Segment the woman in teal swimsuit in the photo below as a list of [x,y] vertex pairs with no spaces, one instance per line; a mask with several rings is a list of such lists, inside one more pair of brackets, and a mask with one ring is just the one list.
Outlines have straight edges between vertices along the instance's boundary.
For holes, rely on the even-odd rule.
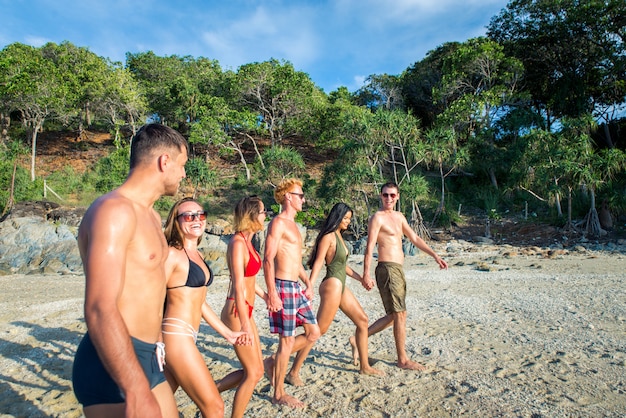
[[165,236],[169,246],[168,258],[165,263],[166,284],[167,292],[162,328],[163,339],[165,344],[165,376],[173,391],[180,385],[198,407],[203,417],[224,417],[224,405],[204,358],[196,346],[196,342],[201,319],[204,318],[206,322],[232,344],[250,344],[250,337],[247,333],[233,331],[224,324],[206,302],[206,295],[213,276],[197,248],[206,228],[206,213],[198,202],[190,198],[186,198],[175,203],[170,212],[165,227]]
[[[356,344],[360,359],[360,373],[372,375],[384,375],[384,372],[370,366],[368,356],[368,318],[362,307],[352,292],[345,286],[346,274],[362,282],[362,277],[347,265],[348,250],[341,235],[349,226],[352,216],[352,209],[344,203],[337,203],[333,207],[324,222],[318,235],[310,257],[308,263],[311,268],[310,280],[313,285],[325,262],[326,274],[319,287],[320,303],[317,313],[317,318],[321,333],[325,335],[339,308],[356,324]],[[313,344],[298,352],[291,370],[286,378],[292,385],[303,385],[298,373]]]

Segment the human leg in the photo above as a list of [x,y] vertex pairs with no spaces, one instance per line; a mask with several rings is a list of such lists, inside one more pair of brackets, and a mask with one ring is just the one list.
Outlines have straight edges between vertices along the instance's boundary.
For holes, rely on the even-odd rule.
[[[227,298],[220,317],[224,324],[234,331],[241,331],[241,324],[239,318],[235,313],[235,302],[233,298]],[[217,382],[216,385],[220,393],[238,386],[244,377],[244,370],[237,370],[230,373]],[[237,346],[235,346],[235,352],[237,352]]]
[[203,417],[223,417],[224,413],[224,404],[210,372],[207,367],[204,359],[198,350],[192,338],[180,335],[164,335],[164,339],[167,353],[166,356],[167,362],[166,367],[183,389],[198,407]]
[[[392,314],[396,309],[394,309],[396,299],[392,291],[392,279],[397,271],[397,267],[401,265],[394,263],[379,262],[376,267],[375,272],[377,285],[386,314],[386,315],[380,318],[370,325],[368,329],[368,337],[376,334],[391,326],[394,322],[394,318]],[[354,365],[358,363],[358,349],[355,336],[349,338],[351,345]]]
[[405,345],[406,343],[406,311],[393,313],[394,321],[394,336],[398,358],[397,365],[399,367],[405,369],[421,371],[426,369],[426,367],[409,359],[407,354]]
[[256,386],[263,376],[263,362],[259,336],[257,328],[253,320],[251,320],[251,326],[254,337],[253,344],[249,346],[235,346],[235,351],[243,367],[242,376],[233,400],[232,417],[243,417],[246,409]]
[[[385,315],[377,320],[369,326],[368,331],[368,337],[376,334],[382,331],[387,328],[393,324],[393,315]],[[352,336],[348,339],[351,345],[354,365],[357,365],[359,361],[358,354],[358,349],[355,336]]]
[[275,312],[270,312],[270,332],[279,334],[279,342],[277,351],[273,358],[270,357],[272,369],[272,373],[271,380],[274,384],[274,394],[271,401],[275,404],[286,405],[292,407],[303,407],[304,403],[285,393],[284,382],[288,363],[295,341],[296,319],[299,306],[298,296],[300,288],[297,282],[275,279],[277,291],[281,299],[283,308],[279,311]]
[[152,391],[156,398],[160,406],[161,411],[163,418],[178,418],[179,416],[176,401],[171,390],[170,385],[166,382],[158,385],[152,389]]
[[370,366],[368,355],[368,318],[362,307],[352,292],[346,288],[341,298],[340,304],[340,308],[356,326],[355,339],[355,343],[360,359],[360,373],[374,375],[384,375],[384,372]]
[[271,401],[275,404],[284,405],[296,408],[304,407],[304,403],[286,393],[284,385],[284,381],[287,370],[288,361],[292,351],[295,340],[295,337],[287,336],[280,336],[278,349],[274,361],[274,395]]
[[[337,278],[330,278],[325,280],[321,283],[319,288],[320,304],[317,313],[317,320],[321,336],[326,333],[335,316],[340,304],[342,284]],[[313,346],[315,341],[312,342],[307,340],[307,344],[299,350],[298,350],[291,369],[286,377],[287,381],[294,386],[302,386],[303,384],[299,376],[300,370],[304,362]],[[297,351],[297,346],[293,348]]]

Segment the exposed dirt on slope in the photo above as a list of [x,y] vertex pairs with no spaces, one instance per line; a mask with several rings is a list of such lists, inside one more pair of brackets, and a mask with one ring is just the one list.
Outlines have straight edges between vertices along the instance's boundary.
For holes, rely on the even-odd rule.
[[[469,213],[461,217],[459,222],[446,229],[431,229],[433,241],[446,241],[458,239],[473,241],[478,237],[489,237],[497,244],[548,246],[555,243],[567,244],[578,241],[582,237],[580,233],[567,231],[545,224],[523,219],[510,217],[490,222],[487,232],[487,218],[481,213]],[[101,158],[109,154],[114,148],[113,141],[109,133],[86,131],[79,137],[77,132],[64,131],[40,133],[38,143],[36,168],[38,176],[45,176],[55,171],[59,171],[70,165],[76,173],[82,173],[89,169]],[[296,150],[304,157],[307,167],[307,173],[314,178],[321,178],[324,165],[334,156],[321,153],[309,145],[294,138],[285,138],[283,144]],[[240,162],[237,154],[221,155],[216,148],[197,146],[192,145],[195,155],[208,155],[211,167],[217,171],[220,177],[234,177]],[[253,145],[249,140],[243,148],[245,160],[249,162],[254,161],[257,154]],[[613,231],[606,236],[602,237],[597,241],[603,242],[624,238],[624,231]],[[264,138],[256,138],[257,146],[261,150],[270,145],[269,140]]]
[[36,169],[38,175],[45,176],[55,171],[63,170],[64,167],[69,166],[73,168],[75,172],[82,173],[89,169],[93,164],[101,158],[107,155],[114,147],[110,134],[106,133],[85,131],[80,136],[75,132],[61,131],[63,132],[47,132],[39,134],[37,142],[38,144],[37,150]]

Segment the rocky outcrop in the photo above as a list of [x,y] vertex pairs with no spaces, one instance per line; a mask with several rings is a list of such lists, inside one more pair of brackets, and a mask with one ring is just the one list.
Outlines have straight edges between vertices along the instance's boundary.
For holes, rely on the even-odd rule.
[[[83,270],[76,240],[78,228],[85,209],[69,209],[50,202],[28,202],[17,205],[5,219],[0,222],[0,275],[49,273],[56,274],[82,274]],[[474,237],[469,241],[455,239],[428,243],[443,257],[456,257],[473,253],[494,253],[506,258],[521,256],[535,256],[547,258],[553,258],[569,251],[583,252],[588,251],[606,251],[614,253],[626,254],[626,240],[618,239],[613,242],[604,242],[590,241],[581,236],[575,243],[564,238],[563,242],[553,242],[547,246],[526,246],[520,247],[504,244],[496,245],[493,240],[482,237]],[[232,233],[227,222],[219,221],[207,225],[207,230],[199,249],[216,275],[227,275],[226,249]],[[304,241],[303,262],[307,261],[317,236],[317,231],[299,226]],[[356,241],[345,241],[352,255],[364,255],[366,238]],[[408,255],[417,255],[418,251],[408,240],[404,245],[404,252]],[[264,234],[260,232],[254,242],[259,251],[263,252]]]
[[[53,273],[54,274],[84,274],[76,240],[79,225],[86,209],[78,209],[64,208],[53,202],[24,202],[16,205],[0,224],[0,275]],[[229,224],[223,221],[218,221],[207,226],[206,232],[199,249],[216,275],[228,274],[226,255],[227,245],[232,233]],[[303,252],[303,257],[307,257],[317,235],[317,231],[309,231],[304,227],[300,226],[301,233],[304,238],[306,248]],[[256,239],[256,247],[262,252],[264,242],[262,233]]]
[[76,235],[77,227],[64,224],[51,222],[38,216],[28,216],[8,219],[0,224],[0,274],[56,273],[65,274],[78,274],[82,272],[82,266],[76,242]]
[[[53,221],[49,220],[44,216],[31,216],[21,217],[10,217],[0,224],[0,275],[53,273],[58,274],[83,274],[83,269],[77,243],[78,222],[72,220],[73,225],[68,225],[57,220]],[[199,248],[209,263],[215,275],[225,274],[227,267],[225,255],[229,235],[212,235],[207,233]]]

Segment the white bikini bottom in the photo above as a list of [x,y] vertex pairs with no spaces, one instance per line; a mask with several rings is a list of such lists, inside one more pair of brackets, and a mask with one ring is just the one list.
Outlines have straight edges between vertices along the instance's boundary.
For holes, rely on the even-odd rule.
[[[189,336],[193,338],[195,344],[196,340],[197,342],[198,331],[195,330],[194,327],[184,321],[177,318],[169,317],[171,318],[164,318],[162,324],[162,334]],[[165,330],[166,327],[170,328],[174,328],[174,330],[170,331]]]

